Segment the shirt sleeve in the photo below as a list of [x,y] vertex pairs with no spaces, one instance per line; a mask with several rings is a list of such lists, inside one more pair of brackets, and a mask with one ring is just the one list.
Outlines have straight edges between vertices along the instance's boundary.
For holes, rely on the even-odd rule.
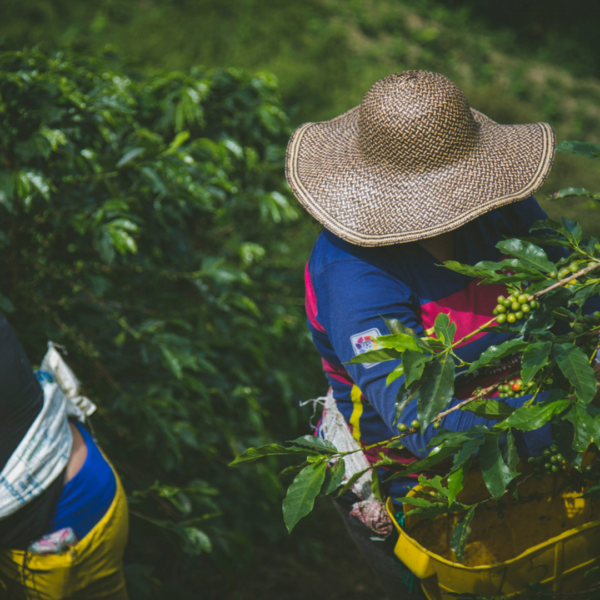
[[[320,286],[325,313],[321,310],[324,325],[336,355],[343,364],[354,382],[389,427],[394,428],[396,395],[404,381],[403,375],[387,386],[386,379],[390,372],[400,364],[400,360],[369,364],[347,364],[364,348],[364,341],[367,336],[375,337],[391,333],[384,321],[384,317],[398,319],[406,326],[412,328],[418,336],[423,334],[423,329],[418,317],[410,288],[397,278],[363,261],[345,261],[329,265],[320,275]],[[444,428],[456,431],[469,429],[478,423],[491,427],[497,422],[479,417],[469,411],[458,410],[447,417],[442,424]],[[415,456],[424,457],[430,452],[424,448],[436,432],[431,425],[425,430],[404,438],[405,445]],[[537,447],[546,443],[550,439],[548,429],[544,429],[528,434],[530,448],[525,443],[522,447],[525,454],[537,453]],[[416,417],[416,401],[412,401],[406,409],[404,421],[409,422]],[[511,404],[518,406],[531,397],[526,397],[511,399]],[[459,400],[453,399],[451,406]]]

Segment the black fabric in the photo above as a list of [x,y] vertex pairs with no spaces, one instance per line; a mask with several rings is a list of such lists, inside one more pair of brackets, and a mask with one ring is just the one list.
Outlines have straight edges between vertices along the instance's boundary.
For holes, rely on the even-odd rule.
[[[43,407],[43,391],[33,372],[30,364],[10,324],[0,314],[0,473]],[[29,544],[42,536],[52,516],[52,512],[61,493],[64,477],[60,475],[54,483],[38,497],[7,518],[0,521],[0,548],[25,549]]]
[[398,538],[396,530],[387,538],[380,541],[377,535],[361,522],[349,514],[353,503],[358,499],[353,494],[347,493],[338,498],[332,498],[333,504],[343,520],[347,530],[363,557],[367,562],[379,580],[387,595],[389,600],[427,600],[421,589],[419,581],[399,560],[393,552]]

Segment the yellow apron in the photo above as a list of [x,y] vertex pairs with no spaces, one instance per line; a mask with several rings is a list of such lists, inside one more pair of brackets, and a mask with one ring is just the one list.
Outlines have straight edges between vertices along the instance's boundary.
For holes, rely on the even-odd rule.
[[128,600],[122,568],[122,560],[128,533],[128,516],[127,499],[119,478],[113,468],[117,485],[116,493],[111,505],[103,517],[87,535],[74,546],[60,554],[36,555],[22,551],[8,551],[0,552],[0,599],[15,600],[35,599],[44,600]]

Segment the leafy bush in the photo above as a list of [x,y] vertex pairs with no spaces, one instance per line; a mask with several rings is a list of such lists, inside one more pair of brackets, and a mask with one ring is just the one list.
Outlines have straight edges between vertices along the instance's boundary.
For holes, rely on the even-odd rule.
[[[32,50],[0,54],[0,290],[0,308],[9,318],[33,363],[41,359],[47,339],[64,345],[69,362],[100,409],[93,419],[100,442],[124,479],[133,512],[128,571],[146,598],[153,586],[152,567],[162,581],[180,581],[193,575],[198,559],[182,560],[178,547],[193,555],[215,551],[217,561],[233,562],[252,553],[252,539],[281,536],[283,529],[271,511],[281,488],[270,467],[243,474],[228,471],[225,466],[241,449],[268,441],[274,428],[278,437],[295,428],[298,414],[292,402],[315,392],[310,386],[319,365],[304,358],[310,343],[305,333],[299,255],[290,251],[295,238],[307,238],[283,179],[283,160],[289,131],[273,77],[265,73],[250,74],[236,69],[156,74],[139,80],[110,64],[107,57],[91,58]],[[184,597],[180,584],[168,597]]]

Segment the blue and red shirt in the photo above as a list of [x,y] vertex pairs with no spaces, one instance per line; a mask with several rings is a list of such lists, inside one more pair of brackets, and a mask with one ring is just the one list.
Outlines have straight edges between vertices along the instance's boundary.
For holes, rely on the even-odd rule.
[[[505,285],[478,285],[478,281],[445,268],[426,250],[416,242],[379,247],[361,247],[345,242],[328,231],[323,231],[314,245],[305,273],[308,325],[338,406],[355,438],[363,446],[399,435],[394,425],[396,397],[405,377],[386,385],[387,376],[401,361],[370,364],[348,364],[353,357],[373,348],[373,338],[391,333],[382,318],[398,319],[421,336],[432,326],[438,314],[447,313],[457,326],[456,339],[462,338],[492,318],[498,296],[507,294]],[[457,262],[473,265],[483,260],[498,261],[503,258],[495,244],[506,238],[527,236],[532,223],[548,216],[533,197],[487,213],[454,231]],[[515,334],[490,331],[475,336],[456,348],[457,355],[466,362],[474,362],[488,347],[504,342]],[[457,373],[454,402],[467,397],[477,387],[498,379],[511,368],[509,359],[505,364],[475,376]],[[405,438],[407,451],[391,451],[399,462],[409,462],[425,454],[424,448],[433,434],[433,427]],[[441,423],[445,429],[461,430],[486,421],[470,412],[456,410]],[[556,262],[564,255],[564,247],[548,247],[547,251],[550,259]],[[402,420],[408,423],[416,416],[416,400],[406,410]],[[509,400],[512,405],[520,405],[528,396]],[[370,460],[378,460],[378,450],[367,453]]]

